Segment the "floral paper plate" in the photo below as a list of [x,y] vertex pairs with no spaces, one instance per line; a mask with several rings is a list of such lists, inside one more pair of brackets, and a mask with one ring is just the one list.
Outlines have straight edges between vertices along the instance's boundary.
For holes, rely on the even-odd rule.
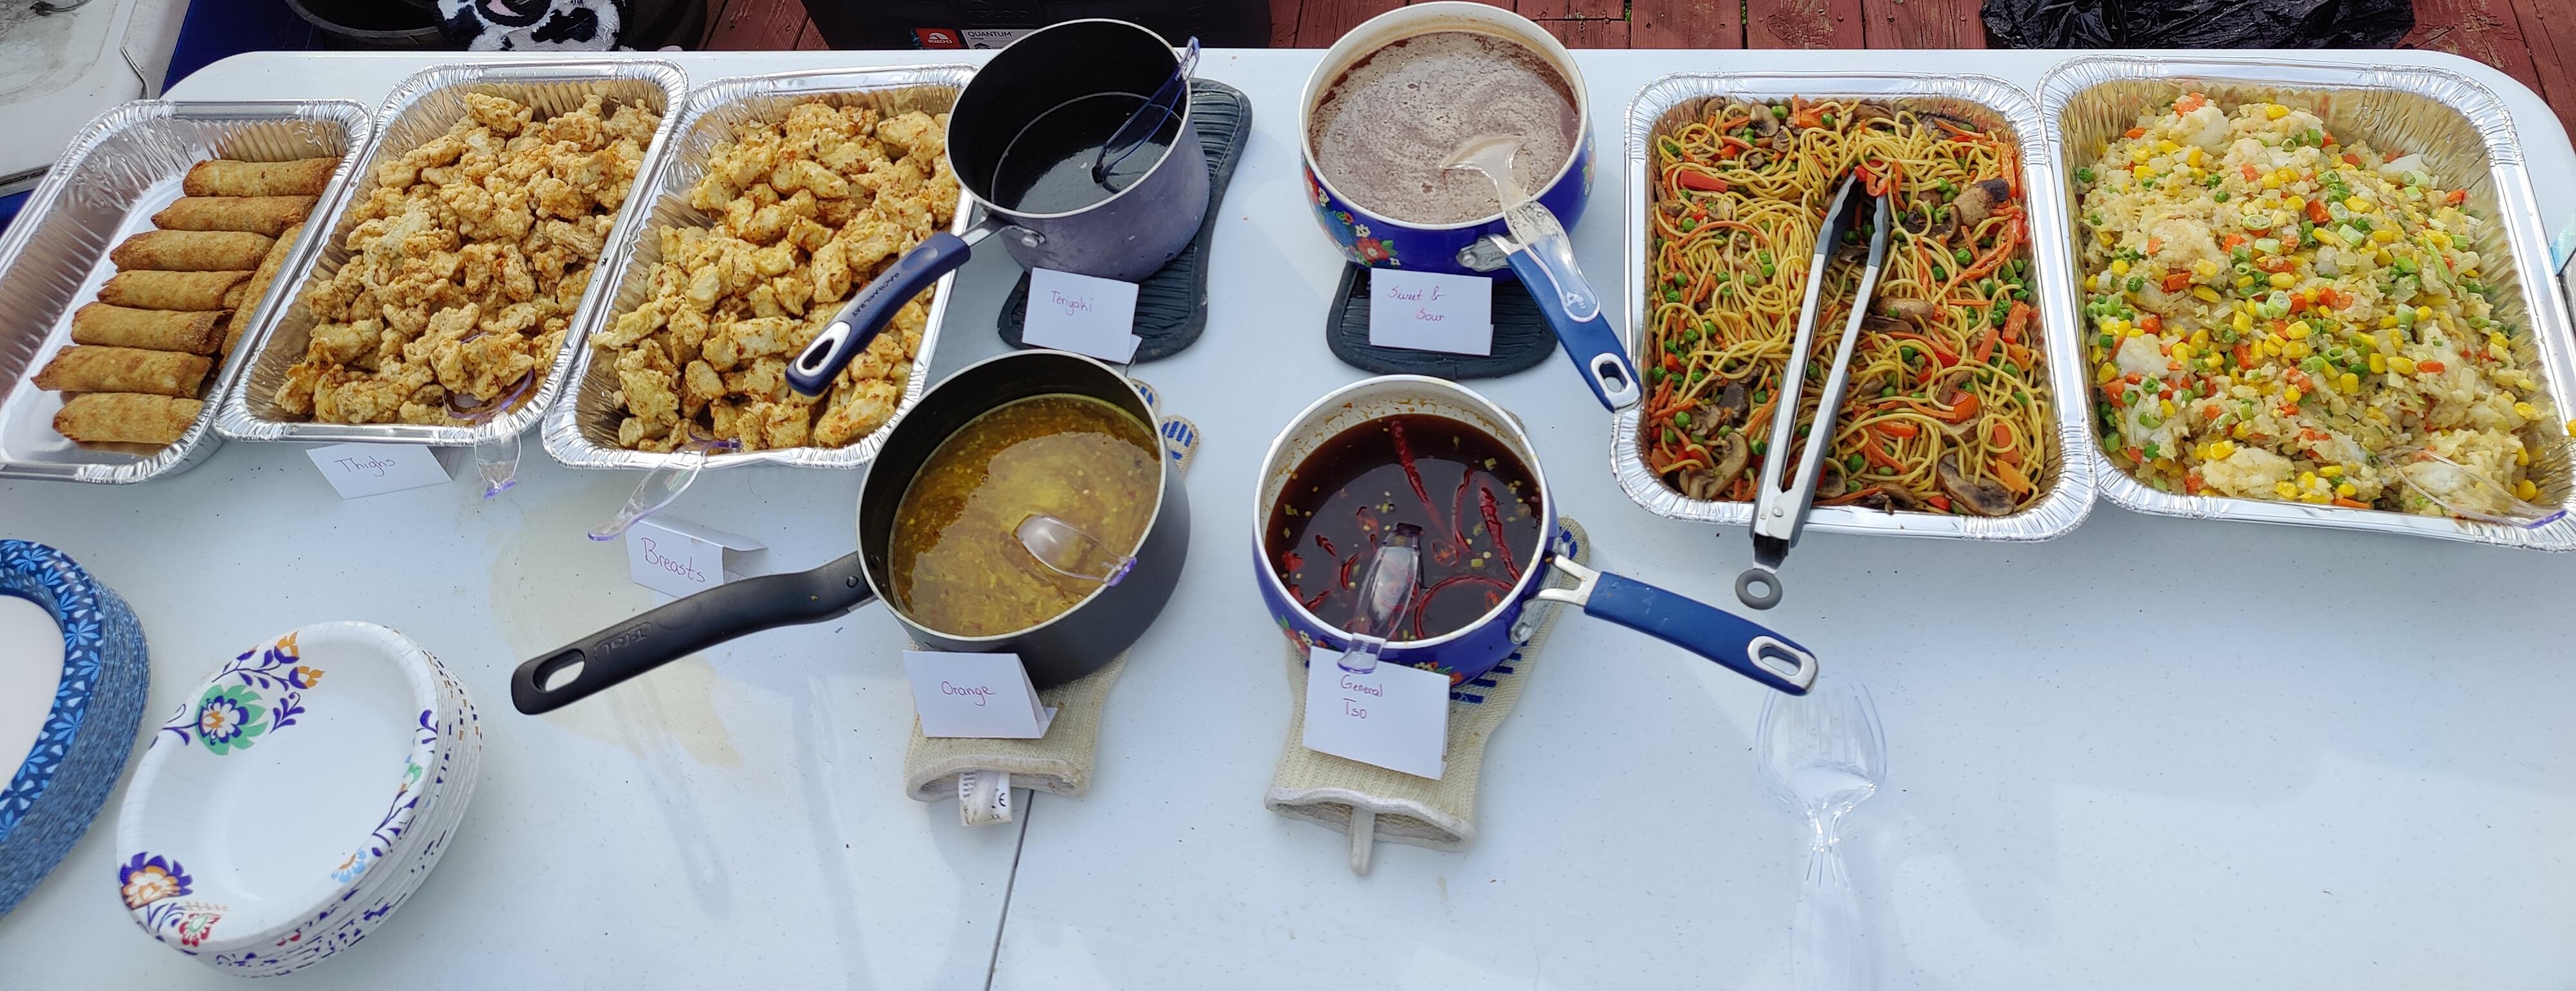
[[5,915],[60,861],[92,822],[124,768],[148,691],[148,658],[141,628],[123,601],[56,549],[30,542],[0,539],[0,594],[35,603],[62,639],[60,651],[0,650],[0,743],[0,915]]
[[370,623],[338,622],[306,626],[232,658],[185,699],[154,737],[120,811],[117,834],[119,894],[139,926],[164,943],[216,967],[247,974],[284,973],[352,944],[420,884],[464,806],[481,743],[469,701],[433,658],[396,632]]

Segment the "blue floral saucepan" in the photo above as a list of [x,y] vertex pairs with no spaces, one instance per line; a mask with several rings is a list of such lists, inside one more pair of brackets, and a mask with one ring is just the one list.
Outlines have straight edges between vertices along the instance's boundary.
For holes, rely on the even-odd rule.
[[[1255,577],[1269,613],[1289,638],[1303,648],[1350,650],[1348,598],[1334,600],[1326,590],[1370,586],[1371,550],[1404,528],[1392,524],[1420,500],[1430,533],[1415,540],[1425,563],[1394,626],[1436,635],[1391,638],[1378,655],[1384,661],[1443,672],[1456,683],[1485,674],[1530,636],[1523,612],[1533,599],[1559,603],[1669,642],[1786,694],[1804,694],[1819,672],[1813,653],[1777,632],[1715,607],[1620,575],[1594,571],[1548,552],[1558,545],[1558,511],[1532,446],[1515,417],[1473,390],[1439,378],[1399,375],[1365,379],[1327,394],[1300,413],[1273,441],[1261,465],[1251,510]],[[1393,427],[1391,453],[1405,463],[1401,477],[1354,451],[1373,450],[1352,441]],[[1321,495],[1337,489],[1363,496],[1357,524],[1336,529],[1337,540],[1310,540],[1353,504]],[[1471,451],[1445,460],[1467,470],[1438,475],[1440,454]],[[1548,587],[1551,570],[1578,580],[1574,588]],[[1448,620],[1425,628],[1418,621],[1437,612]],[[1291,536],[1302,518],[1308,534]],[[1383,502],[1362,488],[1385,490]]]
[[[1400,7],[1355,26],[1329,49],[1306,84],[1300,107],[1301,152],[1308,200],[1321,225],[1347,258],[1360,265],[1455,274],[1490,274],[1505,269],[1525,284],[1589,387],[1605,407],[1617,411],[1642,398],[1638,373],[1601,308],[1600,298],[1580,271],[1564,231],[1579,219],[1591,186],[1593,153],[1585,83],[1568,50],[1536,24],[1507,10],[1483,4],[1442,1]],[[1384,202],[1366,205],[1328,177],[1333,171],[1319,167],[1318,110],[1328,94],[1349,70],[1399,41],[1443,31],[1467,31],[1507,39],[1537,56],[1562,77],[1573,103],[1576,139],[1564,160],[1530,194],[1537,208],[1495,213],[1458,223],[1434,224],[1395,219]],[[1454,181],[1482,182],[1470,171]]]

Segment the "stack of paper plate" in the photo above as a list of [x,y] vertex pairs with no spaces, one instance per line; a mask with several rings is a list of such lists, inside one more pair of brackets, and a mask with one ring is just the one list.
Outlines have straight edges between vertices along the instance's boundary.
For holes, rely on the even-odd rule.
[[0,915],[6,914],[58,863],[87,828],[124,769],[148,690],[148,658],[140,626],[123,601],[58,551],[41,544],[0,539]]
[[233,658],[187,698],[155,736],[121,807],[117,829],[118,885],[134,921],[155,938],[218,969],[247,976],[277,975],[301,968],[354,944],[376,928],[427,879],[468,803],[481,750],[480,724],[465,692],[430,655],[396,632],[370,623],[336,622],[303,627]]

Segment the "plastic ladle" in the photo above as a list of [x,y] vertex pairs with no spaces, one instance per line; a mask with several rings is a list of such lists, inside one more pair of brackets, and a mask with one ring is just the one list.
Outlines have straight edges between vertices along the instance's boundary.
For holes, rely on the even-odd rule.
[[1115,553],[1107,543],[1083,529],[1052,515],[1030,514],[1015,528],[1015,535],[1022,545],[1039,564],[1061,575],[1100,582],[1104,586],[1116,586],[1136,564],[1136,557]]
[[1374,672],[1385,645],[1413,601],[1419,583],[1421,526],[1400,522],[1373,551],[1370,562],[1357,587],[1357,598],[1350,621],[1344,625],[1350,636],[1351,647],[1338,661],[1342,669],[1356,673]]
[[648,471],[625,503],[611,520],[589,531],[589,539],[603,542],[615,539],[637,522],[675,501],[692,483],[712,453],[739,447],[741,442],[730,438],[721,440],[695,436],[675,452],[674,456]]
[[[2516,497],[2509,489],[2486,475],[2418,445],[2393,450],[2386,457],[2398,466],[2396,473],[2406,488],[2426,498],[2453,516],[2464,519],[2534,529],[2548,525],[2566,515],[2566,510],[2537,505]],[[2448,492],[2438,492],[2414,471],[2415,463],[2427,463],[2446,469],[2447,480],[2456,482]],[[2477,501],[2505,510],[2500,513],[2465,505],[2464,497],[2472,494],[2485,497]]]

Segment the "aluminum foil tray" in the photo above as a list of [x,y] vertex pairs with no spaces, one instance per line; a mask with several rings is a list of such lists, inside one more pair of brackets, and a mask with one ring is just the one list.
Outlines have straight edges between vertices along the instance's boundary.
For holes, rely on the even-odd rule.
[[[252,441],[385,442],[456,446],[471,445],[513,436],[535,423],[559,394],[578,334],[567,332],[566,341],[531,395],[512,409],[480,425],[365,424],[353,425],[311,422],[285,414],[273,401],[287,369],[305,355],[314,319],[300,300],[305,287],[333,277],[349,256],[344,244],[353,224],[349,209],[372,193],[374,166],[442,135],[466,113],[464,99],[470,93],[498,95],[535,106],[539,119],[577,109],[594,92],[617,104],[642,105],[662,115],[634,183],[646,184],[666,149],[686,93],[686,75],[671,62],[650,59],[604,58],[444,65],[421,70],[396,87],[376,116],[379,129],[316,227],[328,237],[314,244],[306,277],[291,283],[295,294],[268,312],[241,349],[253,355],[223,401],[215,426],[228,439]],[[572,320],[575,327],[606,296],[595,271],[612,263],[614,246],[630,236],[642,213],[631,193],[610,230],[606,247]]]
[[[1958,516],[1927,512],[1890,512],[1855,506],[1814,506],[1806,527],[1815,531],[1992,540],[2039,541],[2061,536],[2081,523],[2094,502],[2094,458],[2085,425],[2088,414],[2068,256],[2050,246],[2064,244],[2063,183],[2036,104],[2024,90],[1988,76],[1905,73],[1748,73],[1672,75],[1651,83],[1631,102],[1626,123],[1626,255],[1624,295],[1630,353],[1645,353],[1651,189],[1649,150],[1655,138],[1714,98],[1776,104],[1789,98],[1867,97],[1893,107],[1935,111],[1975,122],[2013,141],[2021,157],[2040,336],[2057,448],[2042,474],[2046,493],[2028,509],[2003,517]],[[1645,462],[1641,434],[1642,408],[1630,407],[1614,419],[1610,458],[1623,491],[1649,511],[1672,518],[1749,527],[1752,503],[1690,499],[1651,472]],[[1789,262],[1805,264],[1804,248]]]
[[[575,322],[568,348],[573,393],[569,401],[556,404],[545,416],[544,447],[557,460],[572,467],[651,469],[691,455],[630,450],[616,444],[621,415],[610,396],[619,387],[612,365],[595,361],[589,338],[643,301],[659,256],[659,229],[672,226],[709,226],[712,218],[688,205],[690,189],[702,178],[714,148],[746,123],[781,121],[793,105],[820,97],[840,106],[869,105],[885,112],[947,112],[973,74],[972,66],[953,65],[874,70],[818,70],[720,79],[695,89],[679,121],[671,149],[655,172],[638,179],[641,220],[609,243],[605,256],[617,260],[592,285],[603,301]],[[763,463],[823,468],[856,468],[872,462],[894,425],[926,392],[932,354],[947,312],[954,271],[937,281],[918,353],[894,416],[867,437],[841,448],[803,447],[706,455],[704,468]],[[950,232],[962,235],[971,225],[971,211],[962,200]]]
[[[2267,100],[2309,108],[2338,135],[2423,153],[2430,173],[2466,185],[2471,211],[2498,220],[2475,248],[2491,263],[2499,319],[2527,327],[2517,346],[2520,360],[2537,366],[2555,414],[2526,432],[2543,505],[2576,511],[2576,482],[2562,420],[2576,413],[2576,376],[2567,305],[2551,275],[2547,242],[2509,112],[2493,91],[2465,76],[2441,69],[2259,59],[2086,56],[2062,62],[2043,77],[2039,91],[2052,145],[2063,162],[2088,163],[2145,108],[2189,91],[2203,92],[2222,105]],[[2536,529],[2365,509],[2166,493],[2140,481],[2098,454],[2096,425],[2088,414],[2076,422],[2083,444],[2097,449],[2098,481],[2109,501],[2141,513],[2411,534],[2480,543],[2564,551],[2576,548],[2576,515]],[[2059,297],[2076,297],[2074,197],[2070,170],[2054,179],[2063,254],[2047,279]]]
[[[136,482],[187,469],[221,444],[212,426],[224,395],[254,352],[249,334],[208,380],[203,411],[177,442],[163,447],[77,444],[55,433],[51,424],[63,397],[34,387],[31,377],[69,339],[69,314],[91,299],[114,270],[105,257],[125,236],[153,229],[149,216],[179,197],[185,172],[200,159],[223,158],[269,161],[328,156],[343,159],[314,212],[317,219],[346,184],[351,158],[369,139],[372,119],[363,105],[341,99],[231,102],[139,101],[112,108],[78,133],[0,242],[0,312],[10,315],[0,334],[0,415],[0,478],[34,478],[104,483]],[[309,223],[264,297],[240,318],[256,322],[299,282],[322,224]]]

